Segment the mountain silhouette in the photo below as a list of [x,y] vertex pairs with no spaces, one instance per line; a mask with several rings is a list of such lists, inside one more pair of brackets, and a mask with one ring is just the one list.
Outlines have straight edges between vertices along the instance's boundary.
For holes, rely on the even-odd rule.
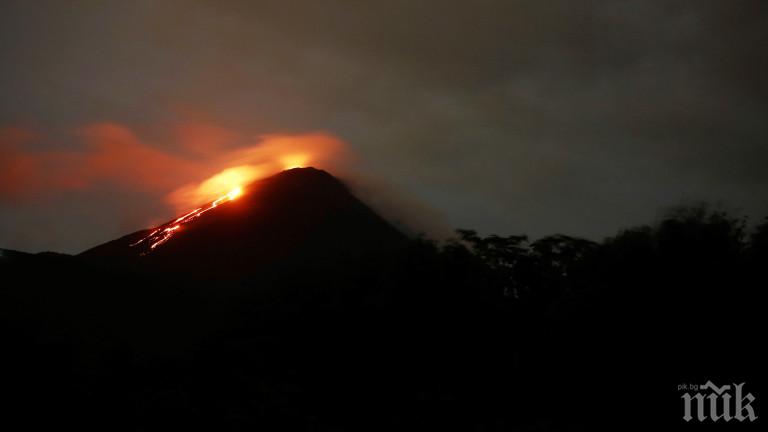
[[286,171],[246,186],[238,199],[224,201],[193,218],[195,210],[154,228],[134,233],[73,256],[51,253],[32,254],[0,249],[0,336],[5,354],[0,357],[4,398],[11,401],[3,414],[42,430],[73,423],[81,430],[415,430],[647,430],[662,424],[683,426],[678,385],[712,383],[720,389],[743,382],[762,401],[764,291],[768,249],[768,219],[746,236],[744,221],[705,207],[675,210],[654,226],[632,227],[600,243],[561,234],[530,241],[523,235],[485,237],[472,230],[457,230],[458,239],[441,244],[402,234],[354,196],[343,183],[324,171],[305,168]]
[[[372,254],[390,251],[403,245],[407,238],[353,195],[345,185],[327,172],[313,168],[295,168],[258,181],[244,187],[245,193],[236,200],[225,202],[186,223],[176,224],[178,218],[154,228],[136,232],[82,252],[81,257],[100,259],[122,259],[157,268],[187,270],[214,275],[239,275],[277,265],[322,266],[342,262]],[[154,249],[150,249],[150,241],[140,241],[154,232],[176,228],[171,237]]]

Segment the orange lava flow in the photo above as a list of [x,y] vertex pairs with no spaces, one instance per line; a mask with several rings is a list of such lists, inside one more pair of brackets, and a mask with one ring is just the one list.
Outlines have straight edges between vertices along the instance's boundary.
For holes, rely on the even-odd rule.
[[171,223],[161,226],[154,230],[148,235],[129,245],[131,248],[143,244],[149,244],[149,250],[140,255],[145,255],[166,242],[176,233],[182,229],[182,225],[186,224],[196,219],[205,213],[227,202],[237,199],[243,192],[241,187],[236,187],[225,195],[210,203],[202,207],[197,208],[179,217]]

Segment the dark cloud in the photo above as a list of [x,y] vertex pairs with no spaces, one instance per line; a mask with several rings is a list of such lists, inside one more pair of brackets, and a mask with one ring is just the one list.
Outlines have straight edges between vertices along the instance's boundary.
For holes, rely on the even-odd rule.
[[[523,232],[540,235],[557,231],[599,237],[625,225],[652,220],[660,207],[688,199],[718,200],[757,216],[768,212],[768,204],[762,197],[768,185],[768,124],[764,120],[768,107],[768,8],[761,0],[591,1],[308,1],[5,2],[0,25],[0,125],[60,130],[96,122],[117,122],[148,135],[179,120],[218,125],[240,136],[325,129],[347,141],[370,172],[390,183],[393,189],[406,190],[443,213],[451,224],[500,233]],[[50,151],[78,144],[61,140]]]

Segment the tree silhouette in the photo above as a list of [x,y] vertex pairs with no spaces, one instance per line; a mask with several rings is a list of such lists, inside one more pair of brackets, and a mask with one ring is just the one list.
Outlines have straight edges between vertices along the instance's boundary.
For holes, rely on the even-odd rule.
[[[443,244],[414,238],[391,250],[359,254],[342,261],[322,260],[323,244],[316,245],[303,261],[290,261],[215,283],[173,273],[56,255],[2,254],[0,269],[6,281],[24,280],[24,284],[3,284],[0,294],[0,315],[5,345],[5,390],[18,401],[13,410],[28,419],[41,410],[78,419],[86,406],[98,426],[129,420],[139,428],[233,429],[390,430],[425,425],[446,430],[582,430],[659,422],[661,413],[674,412],[678,396],[664,391],[682,382],[742,380],[752,385],[755,372],[765,368],[760,346],[768,254],[768,218],[749,231],[745,220],[709,206],[672,208],[655,224],[627,228],[600,243],[558,233],[531,241],[526,235],[482,236],[471,230],[458,230],[456,239]],[[376,235],[355,240],[374,247]],[[617,382],[632,386],[627,392],[617,392]],[[37,389],[44,389],[56,397],[40,398]],[[640,406],[646,418],[636,418]]]

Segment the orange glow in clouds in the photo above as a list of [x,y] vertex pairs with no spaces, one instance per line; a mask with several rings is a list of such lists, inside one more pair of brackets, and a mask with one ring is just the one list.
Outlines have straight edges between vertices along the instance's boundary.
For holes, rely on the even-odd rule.
[[167,198],[179,211],[185,211],[190,208],[197,207],[172,222],[154,229],[150,234],[130,246],[149,246],[142,254],[148,253],[169,240],[187,224],[220,205],[236,199],[242,195],[249,184],[259,179],[284,170],[313,165],[319,167],[328,166],[330,160],[339,164],[343,146],[340,140],[325,134],[318,133],[298,136],[271,135],[263,137],[257,145],[232,151],[221,157],[230,166],[198,183],[190,183],[172,192]]
[[[146,139],[127,126],[116,123],[97,123],[78,127],[60,136],[46,136],[33,130],[0,126],[0,202],[13,200],[38,199],[46,195],[55,196],[68,191],[82,191],[98,185],[139,192],[158,198],[163,197],[179,213],[215,200],[238,186],[244,188],[252,182],[286,169],[312,166],[338,173],[348,165],[348,154],[342,141],[330,134],[319,132],[300,134],[270,134],[248,139],[246,134],[207,124],[180,124],[171,129],[176,132],[172,140],[160,133],[161,140]],[[61,141],[72,139],[76,145],[61,146]]]
[[269,135],[261,136],[256,144],[225,152],[211,165],[224,167],[201,181],[187,184],[170,193],[166,200],[173,205],[178,212],[186,211],[190,208],[194,208],[237,190],[237,196],[252,182],[287,169],[312,166],[336,171],[347,161],[343,143],[335,137],[322,133],[299,135]]
[[190,184],[174,191],[168,196],[168,200],[179,210],[187,209],[215,199],[217,200],[227,196],[233,199],[241,194],[243,186],[247,185],[263,176],[264,171],[255,166],[248,165],[244,165],[225,169],[205,180],[197,184]]
[[283,165],[283,169],[289,169],[300,168],[308,166],[309,155],[304,154],[290,154],[292,155],[283,156],[281,159]]
[[[142,136],[129,126],[112,122],[85,125],[47,135],[25,128],[0,126],[0,204],[12,203],[16,207],[38,205],[48,199],[95,190],[114,191],[112,204],[115,210],[124,210],[125,218],[118,222],[120,231],[155,225],[146,237],[134,243],[145,253],[154,249],[185,229],[185,225],[210,210],[248,193],[248,188],[253,182],[287,169],[311,166],[338,174],[346,171],[350,156],[341,140],[325,132],[297,134],[268,134],[249,138],[249,134],[205,123],[187,123],[172,125],[169,133],[161,128],[144,128],[154,135]],[[148,203],[162,201],[170,206],[168,213],[158,215],[157,206],[132,207],[120,199],[125,196],[142,196]],[[157,226],[158,220],[175,217],[175,222]]]

